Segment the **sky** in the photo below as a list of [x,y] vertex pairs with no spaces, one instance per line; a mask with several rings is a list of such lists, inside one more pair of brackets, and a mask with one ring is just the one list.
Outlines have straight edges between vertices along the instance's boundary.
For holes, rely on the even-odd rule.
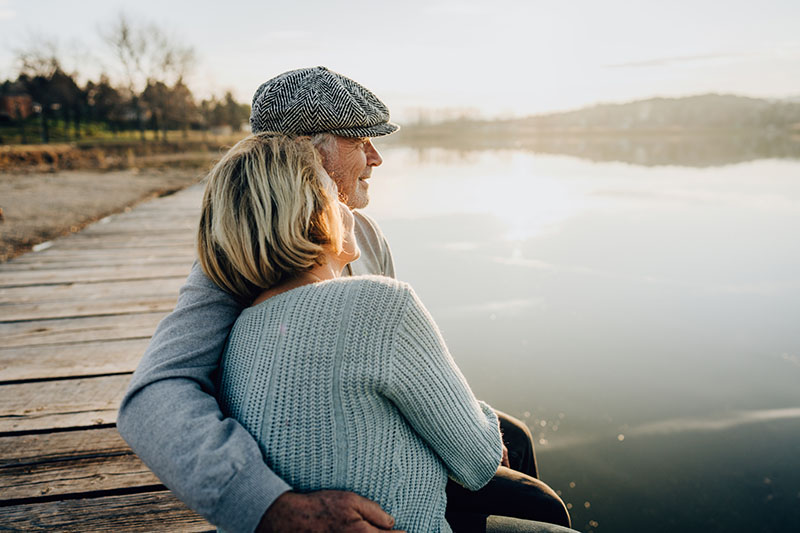
[[490,1],[416,0],[372,2],[357,0],[276,0],[211,2],[175,0],[0,0],[0,79],[16,78],[15,50],[44,39],[55,41],[85,78],[96,78],[102,67],[113,74],[113,64],[99,35],[122,12],[134,19],[156,23],[196,51],[198,60],[188,84],[199,97],[231,90],[240,101],[249,101],[259,83],[292,68],[324,65],[364,84],[389,104],[394,119],[409,121],[437,109],[440,115],[468,113],[483,117],[506,117],[573,109],[603,102],[621,102],[658,96],[673,97],[714,92],[760,97],[800,99],[800,0],[627,0],[500,0]]

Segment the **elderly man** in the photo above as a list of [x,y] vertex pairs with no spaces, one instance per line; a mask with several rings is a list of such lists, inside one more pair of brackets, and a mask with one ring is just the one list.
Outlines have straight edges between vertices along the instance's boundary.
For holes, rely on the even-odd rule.
[[[375,503],[352,493],[332,490],[299,494],[272,472],[264,462],[257,443],[237,421],[223,416],[216,401],[215,377],[226,338],[241,309],[231,296],[217,288],[195,264],[180,294],[176,308],[159,325],[122,402],[118,420],[119,431],[135,451],[176,495],[213,523],[228,531],[388,531],[394,520]],[[264,83],[254,94],[251,118],[252,132],[270,131],[311,136],[342,199],[352,210],[367,206],[370,174],[383,160],[369,139],[395,132],[399,127],[389,122],[388,109],[373,93],[352,80],[322,67],[290,71]],[[562,502],[550,488],[536,479],[536,465],[529,434],[522,424],[505,419],[503,427],[513,467],[531,477],[502,466],[487,487],[474,494],[456,486],[448,489],[448,520],[458,530],[481,531],[568,531],[554,526],[491,516],[497,514],[537,519],[567,525],[570,521]],[[395,276],[390,248],[376,223],[363,213],[354,211],[361,257],[347,268],[348,275],[375,274]]]

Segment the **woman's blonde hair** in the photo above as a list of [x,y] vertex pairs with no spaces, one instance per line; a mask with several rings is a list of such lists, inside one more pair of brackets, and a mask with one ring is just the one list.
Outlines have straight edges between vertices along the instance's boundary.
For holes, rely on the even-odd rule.
[[198,256],[203,270],[214,283],[235,296],[240,303],[247,306],[262,291],[293,275],[323,263],[322,255],[326,248],[338,254],[342,249],[343,230],[335,186],[322,169],[318,155],[308,137],[291,138],[281,134],[266,132],[250,136],[237,143],[209,173],[203,201],[198,236]]

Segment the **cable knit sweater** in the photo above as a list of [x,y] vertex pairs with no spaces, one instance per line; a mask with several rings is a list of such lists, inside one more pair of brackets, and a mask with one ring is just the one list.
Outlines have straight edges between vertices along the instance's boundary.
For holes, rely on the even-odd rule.
[[333,280],[299,287],[244,310],[233,328],[223,357],[220,399],[224,411],[239,421],[258,440],[268,466],[296,490],[339,489],[353,491],[377,502],[396,519],[396,528],[414,532],[451,531],[445,519],[447,475],[473,491],[490,481],[501,460],[502,446],[496,415],[487,404],[477,401],[452,359],[433,320],[409,286],[389,278],[369,276]]

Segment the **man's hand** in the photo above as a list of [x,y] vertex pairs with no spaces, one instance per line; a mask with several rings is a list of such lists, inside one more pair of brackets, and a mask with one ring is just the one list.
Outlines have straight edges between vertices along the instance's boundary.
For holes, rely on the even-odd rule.
[[327,490],[303,494],[291,492],[284,493],[266,510],[255,533],[282,533],[287,532],[310,533],[331,533],[336,532],[359,533],[372,533],[390,531],[394,524],[394,519],[382,509],[377,503],[351,492]]

